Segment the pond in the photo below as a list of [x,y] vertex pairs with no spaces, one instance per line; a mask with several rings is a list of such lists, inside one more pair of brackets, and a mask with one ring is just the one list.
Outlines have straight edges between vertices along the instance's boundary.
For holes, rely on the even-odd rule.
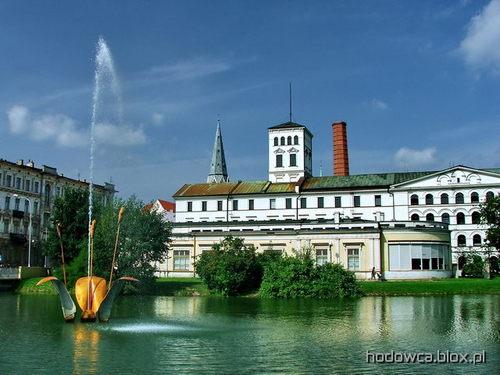
[[[332,301],[308,300],[265,300],[254,298],[151,297],[123,296],[116,300],[110,323],[64,323],[57,296],[21,296],[0,292],[0,374],[54,374],[58,373],[89,374],[144,374],[219,373],[223,374],[270,373],[302,374],[307,373],[374,373],[396,372],[431,373],[494,373],[499,369],[500,336],[499,329],[500,297],[495,295],[424,297],[366,297],[354,300]],[[479,353],[478,362],[485,353],[485,363],[465,364],[373,364],[375,353],[400,353],[435,352]]]

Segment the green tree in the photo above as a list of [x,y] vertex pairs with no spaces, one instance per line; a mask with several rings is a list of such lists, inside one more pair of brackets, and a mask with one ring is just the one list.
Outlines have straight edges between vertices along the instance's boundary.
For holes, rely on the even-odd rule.
[[[70,263],[78,257],[87,240],[88,230],[88,190],[77,189],[67,188],[62,196],[55,199],[47,238],[43,244],[44,254],[50,258],[52,263],[57,266],[61,264],[61,254],[59,241],[56,228],[57,222],[61,224],[62,228],[61,232],[62,236],[62,241],[64,248],[65,262]],[[99,213],[100,206],[96,199],[94,202],[94,215]]]
[[243,239],[230,236],[218,243],[214,245],[211,250],[203,252],[195,264],[195,268],[198,275],[204,282],[210,291],[227,296],[234,295],[257,289],[260,283],[262,271],[256,255],[255,249],[253,245],[245,245]]
[[489,225],[489,227],[486,232],[486,239],[490,247],[494,247],[497,251],[500,250],[500,194],[489,199],[481,205],[480,211],[482,222]]
[[140,288],[144,290],[150,287],[154,281],[155,262],[162,262],[166,259],[171,228],[171,224],[163,221],[161,215],[153,211],[144,210],[144,203],[135,197],[131,197],[127,200],[116,200],[111,204],[103,207],[100,214],[97,218],[94,242],[94,273],[102,277],[109,278],[116,237],[119,208],[124,206],[125,212],[121,222],[115,273],[114,278],[125,276],[131,276],[140,280]]
[[462,276],[464,277],[479,278],[483,278],[484,262],[481,256],[476,254],[472,254],[467,257],[467,261],[463,268],[462,272]]

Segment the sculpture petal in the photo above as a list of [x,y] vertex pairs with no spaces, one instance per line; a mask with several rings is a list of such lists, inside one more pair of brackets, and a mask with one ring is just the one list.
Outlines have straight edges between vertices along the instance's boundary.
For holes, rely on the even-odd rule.
[[70,295],[63,282],[53,276],[49,276],[42,279],[35,285],[41,285],[51,280],[53,286],[54,286],[59,295],[62,310],[65,321],[70,322],[74,320],[76,312],[76,308],[75,304]]
[[116,297],[121,291],[126,281],[133,281],[137,282],[138,280],[131,277],[126,276],[120,278],[113,283],[111,288],[104,299],[100,306],[98,313],[99,321],[104,322],[108,322],[111,312],[113,303]]

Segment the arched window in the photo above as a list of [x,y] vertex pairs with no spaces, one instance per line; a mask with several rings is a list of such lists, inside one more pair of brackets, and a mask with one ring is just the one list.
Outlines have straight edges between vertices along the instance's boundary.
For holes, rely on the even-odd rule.
[[472,216],[472,223],[475,224],[480,224],[481,216],[479,212],[475,211],[474,211],[471,216]]
[[280,142],[281,145],[285,145],[285,137],[281,137]]
[[450,221],[450,215],[447,213],[443,213],[441,216],[441,221],[444,223],[448,223],[449,225]]
[[411,217],[411,221],[419,221],[419,219],[420,219],[418,214],[412,214]]
[[292,143],[292,138],[293,137],[289,136],[287,138],[287,145],[291,145]]
[[410,198],[410,205],[418,205],[419,203],[419,199],[417,195],[415,194],[413,194]]
[[455,203],[458,204],[463,204],[464,202],[464,195],[461,193],[457,193],[455,196]]
[[441,197],[441,204],[449,204],[449,197],[447,193],[442,193],[440,199]]
[[433,214],[432,213],[428,213],[426,216],[426,221],[434,221],[435,219]]
[[456,215],[457,226],[458,225],[465,224],[465,214],[461,212]]
[[490,191],[489,190],[486,194],[486,201],[490,201],[489,200],[494,198],[494,193]]
[[460,256],[458,259],[458,269],[460,270],[464,268],[462,267],[464,267],[466,263],[466,259],[465,256]]
[[278,137],[275,137],[274,140],[274,146],[278,146],[279,144],[279,142]]
[[426,205],[433,205],[433,195],[431,194],[427,194],[425,197],[425,201]]
[[476,192],[472,192],[470,196],[471,200],[471,203],[479,203],[479,194]]
[[294,145],[298,145],[299,143],[299,138],[296,134],[296,136],[294,136]]
[[460,246],[466,246],[466,239],[465,235],[459,235],[457,238],[457,245]]
[[482,242],[481,236],[479,234],[475,234],[473,237],[473,246],[480,246]]

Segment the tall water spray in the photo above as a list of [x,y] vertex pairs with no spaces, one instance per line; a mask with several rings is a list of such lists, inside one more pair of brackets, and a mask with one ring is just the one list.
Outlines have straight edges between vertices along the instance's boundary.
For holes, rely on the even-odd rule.
[[89,209],[88,213],[89,225],[88,258],[87,267],[88,275],[90,276],[91,265],[90,250],[91,246],[90,235],[90,226],[92,222],[93,204],[93,186],[96,137],[99,138],[99,127],[110,125],[121,125],[123,117],[123,110],[120,91],[119,84],[111,53],[104,39],[99,37],[96,50],[92,114],[90,134],[90,155],[89,178]]

